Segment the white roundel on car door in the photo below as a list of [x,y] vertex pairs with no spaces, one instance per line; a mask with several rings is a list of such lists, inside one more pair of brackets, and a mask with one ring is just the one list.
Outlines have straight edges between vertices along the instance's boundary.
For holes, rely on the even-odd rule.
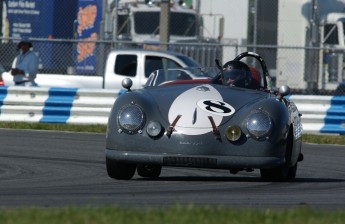
[[207,133],[213,130],[212,124],[209,118],[210,115],[217,127],[221,123],[224,116],[228,116],[232,115],[236,111],[233,107],[224,101],[221,95],[215,88],[210,85],[201,85],[188,90],[179,95],[173,102],[169,110],[168,118],[170,124],[176,123],[174,128],[176,132],[188,135],[199,135]]

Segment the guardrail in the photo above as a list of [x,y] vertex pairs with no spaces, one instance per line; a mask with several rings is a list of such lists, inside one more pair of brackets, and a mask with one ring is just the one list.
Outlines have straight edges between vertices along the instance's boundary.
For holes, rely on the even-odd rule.
[[47,123],[59,123],[82,124],[107,124],[109,114],[113,103],[118,95],[119,91],[111,90],[78,89],[70,88],[17,87],[9,86],[11,87],[4,86],[6,87],[0,87],[0,121],[36,122]]
[[[59,88],[16,87],[12,86],[8,87],[0,87],[0,121],[36,122],[49,123],[89,124],[107,124],[109,114],[113,103],[116,99],[120,91],[118,90],[110,90]],[[345,134],[345,96],[325,96],[303,95],[293,95],[289,97],[297,106],[302,116],[303,129],[305,133],[320,133]]]
[[302,119],[303,129],[305,133],[316,132],[320,133],[341,134],[345,134],[345,96],[326,96],[304,95],[293,95],[288,98],[294,102],[302,115]]

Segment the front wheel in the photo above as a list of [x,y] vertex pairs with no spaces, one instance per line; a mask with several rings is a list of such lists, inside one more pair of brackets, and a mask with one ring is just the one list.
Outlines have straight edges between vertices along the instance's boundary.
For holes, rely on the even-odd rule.
[[290,129],[289,134],[287,140],[286,149],[286,153],[285,157],[286,163],[281,167],[272,168],[266,169],[262,169],[260,170],[261,176],[264,180],[273,181],[291,181],[295,179],[297,171],[297,161],[293,166],[289,165],[291,164],[291,160],[293,147],[293,132],[291,128]]
[[144,177],[153,178],[157,178],[159,177],[161,173],[161,168],[163,168],[159,165],[143,164],[141,164],[137,166],[137,171],[139,176]]
[[294,166],[290,167],[285,166],[276,168],[268,169],[261,169],[260,172],[261,176],[264,180],[271,181],[291,181],[295,179],[297,171],[297,162]]
[[108,158],[106,158],[106,166],[107,172],[109,177],[116,179],[123,180],[127,180],[131,179],[134,175],[136,170],[136,164],[131,164],[119,162],[117,162]]

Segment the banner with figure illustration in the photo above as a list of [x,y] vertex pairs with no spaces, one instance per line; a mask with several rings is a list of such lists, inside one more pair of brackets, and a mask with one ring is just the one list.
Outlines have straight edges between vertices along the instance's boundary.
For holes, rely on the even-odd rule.
[[99,31],[99,27],[102,17],[102,1],[96,0],[79,0],[78,4],[77,19],[77,30],[76,28],[77,39],[80,41],[77,46],[76,71],[80,74],[86,73],[88,74],[96,72],[96,45],[94,41],[98,40]]

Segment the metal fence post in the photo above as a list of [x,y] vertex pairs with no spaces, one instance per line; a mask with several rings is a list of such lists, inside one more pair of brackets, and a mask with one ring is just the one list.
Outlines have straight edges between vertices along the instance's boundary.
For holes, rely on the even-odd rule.
[[170,34],[169,30],[170,12],[170,1],[168,0],[161,0],[160,22],[160,41],[161,47],[160,45],[161,50],[168,50],[168,46],[167,45],[169,42],[169,38]]
[[[103,78],[102,85],[103,90],[105,87],[105,67],[104,69],[106,55],[105,54],[105,43],[102,43],[102,41],[99,45],[100,52],[97,65],[97,71],[98,75],[101,74]],[[107,4],[107,0],[102,0],[102,19],[100,25],[100,30],[99,32],[100,36],[100,40],[104,41],[105,39],[105,20]]]

